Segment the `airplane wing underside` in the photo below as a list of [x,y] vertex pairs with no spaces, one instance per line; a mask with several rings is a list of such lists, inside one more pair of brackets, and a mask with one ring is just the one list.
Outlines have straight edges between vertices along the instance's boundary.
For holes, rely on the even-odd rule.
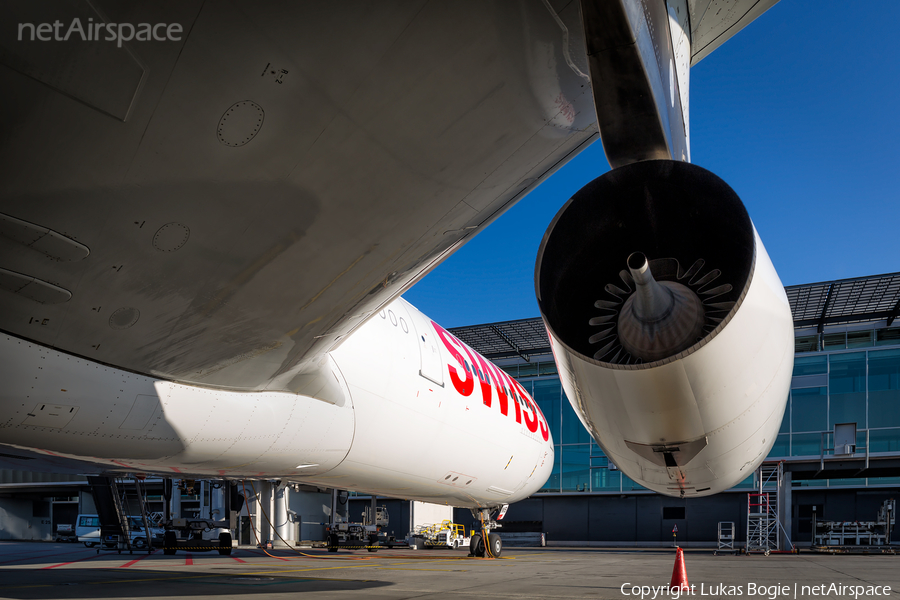
[[691,64],[695,65],[778,2],[778,0],[688,0],[691,28]]
[[[578,5],[570,2],[555,16],[543,3],[204,3],[88,2],[66,4],[62,17],[53,3],[5,4],[0,76],[8,101],[0,119],[4,134],[0,152],[0,277],[2,330],[96,361],[175,380],[244,389],[290,389],[299,371],[342,339],[594,139],[597,132],[589,85],[566,58],[585,63]],[[59,20],[181,24],[181,40],[96,45],[76,37],[64,42],[16,42],[15,23]]]
[[[0,84],[7,91],[0,146],[0,330],[103,363],[169,379],[240,389],[298,390],[308,367],[598,136],[579,2],[210,3],[84,2],[7,2],[0,10]],[[771,5],[772,0],[690,0],[692,62],[696,62]],[[99,44],[76,34],[63,41],[20,40],[22,23],[176,23],[184,33],[176,39]]]

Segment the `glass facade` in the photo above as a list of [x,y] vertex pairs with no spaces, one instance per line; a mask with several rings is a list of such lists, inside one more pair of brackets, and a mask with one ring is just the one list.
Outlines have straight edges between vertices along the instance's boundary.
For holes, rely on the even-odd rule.
[[795,352],[798,354],[802,353],[883,346],[893,346],[900,345],[900,327],[890,327],[882,329],[826,333],[807,335],[799,335],[795,337]]
[[[798,336],[792,386],[780,431],[768,458],[817,457],[831,454],[833,426],[842,423],[857,423],[857,453],[900,453],[900,328],[810,336]],[[553,362],[538,362],[501,367],[518,379],[539,405],[548,422],[555,444],[556,457],[552,475],[541,491],[561,493],[579,492],[620,493],[645,489],[617,470],[586,431],[564,394]],[[893,478],[864,479],[803,482],[821,486],[872,485],[896,484]],[[752,477],[738,485],[735,489],[752,488]]]
[[[821,456],[824,445],[826,455],[830,453],[834,424],[857,423],[857,452],[879,453],[900,451],[900,348],[873,349],[864,351],[844,350],[796,357],[793,384],[779,440],[769,457]],[[868,339],[876,339],[873,334]]]

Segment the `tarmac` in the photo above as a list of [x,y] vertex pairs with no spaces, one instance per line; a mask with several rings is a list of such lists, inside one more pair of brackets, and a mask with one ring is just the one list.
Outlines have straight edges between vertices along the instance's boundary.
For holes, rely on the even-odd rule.
[[[160,550],[129,553],[101,552],[71,543],[0,542],[0,598],[28,599],[119,598],[217,599],[296,598],[299,593],[318,600],[351,598],[457,600],[479,598],[556,599],[589,598],[619,599],[642,598],[676,598],[681,594],[658,588],[669,584],[675,560],[675,549],[507,548],[499,559],[467,558],[465,550],[346,550],[331,554],[324,550],[279,550],[266,552],[254,547],[237,547],[229,557],[212,552],[180,552],[166,557]],[[685,550],[686,572],[695,597],[710,598],[881,598],[900,594],[900,555],[825,555],[812,553],[740,556],[714,556],[711,550]]]

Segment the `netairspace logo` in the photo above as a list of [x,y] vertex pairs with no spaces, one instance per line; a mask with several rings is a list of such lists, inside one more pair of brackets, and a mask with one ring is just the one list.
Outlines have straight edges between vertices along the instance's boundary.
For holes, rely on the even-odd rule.
[[122,47],[123,42],[136,41],[182,41],[183,26],[178,23],[167,24],[163,23],[154,24],[144,23],[139,24],[94,22],[92,18],[88,19],[87,23],[83,23],[79,18],[75,18],[64,30],[65,24],[57,20],[52,23],[18,23],[18,41],[67,41],[71,39],[80,39],[84,41],[116,41],[118,47]]

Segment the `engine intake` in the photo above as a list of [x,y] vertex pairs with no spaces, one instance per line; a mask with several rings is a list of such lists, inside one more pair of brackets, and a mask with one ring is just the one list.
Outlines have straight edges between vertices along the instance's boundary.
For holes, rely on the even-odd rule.
[[572,197],[556,216],[545,235],[539,251],[536,270],[536,293],[544,319],[557,338],[577,353],[603,363],[615,365],[650,365],[694,351],[714,336],[736,310],[750,283],[755,255],[753,224],[736,193],[716,175],[692,164],[670,161],[644,161],[618,168],[592,181]]

